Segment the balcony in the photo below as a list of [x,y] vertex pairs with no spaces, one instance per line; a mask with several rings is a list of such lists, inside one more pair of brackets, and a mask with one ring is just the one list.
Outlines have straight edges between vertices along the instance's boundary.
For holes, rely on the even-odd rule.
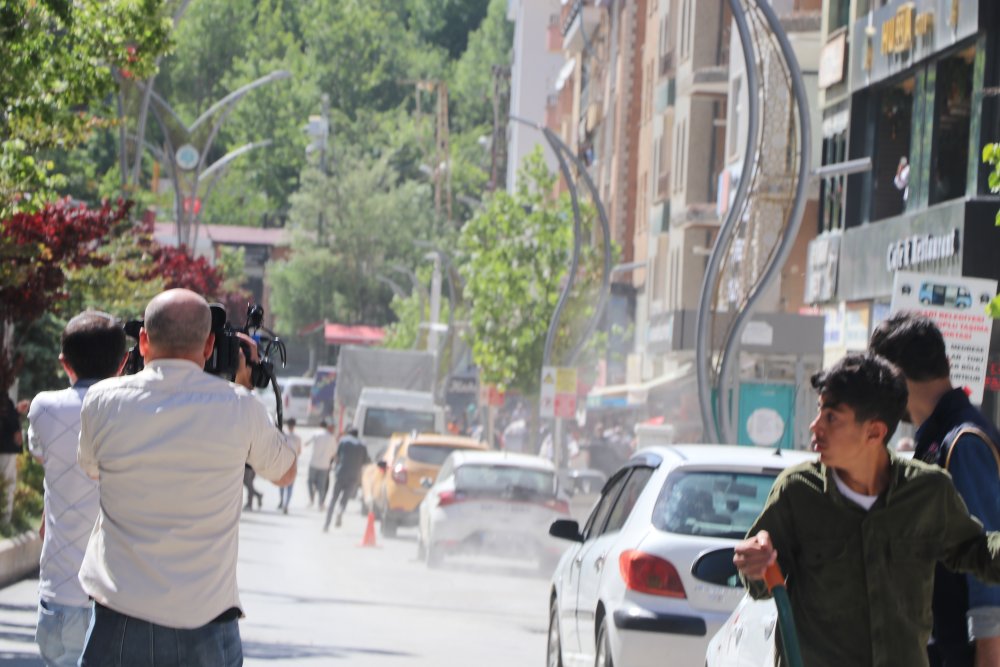
[[601,9],[592,2],[584,0],[573,0],[563,7],[562,18],[562,32],[564,49],[573,53],[580,53],[590,41],[595,30],[600,23]]
[[547,50],[551,53],[561,53],[563,49],[563,38],[561,24],[560,22],[561,18],[557,13],[550,16],[549,25],[547,31]]
[[659,56],[659,75],[662,77],[671,75],[675,68],[675,52],[672,50]]
[[690,92],[691,96],[727,97],[729,84],[728,78],[729,76],[728,67],[724,65],[717,65],[698,68],[694,70],[692,78],[692,86]]

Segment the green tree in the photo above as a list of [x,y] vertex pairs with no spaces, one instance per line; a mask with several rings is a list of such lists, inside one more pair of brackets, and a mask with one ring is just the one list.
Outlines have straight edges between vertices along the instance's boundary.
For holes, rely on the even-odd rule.
[[[522,167],[518,190],[513,195],[500,190],[488,199],[485,206],[462,230],[460,245],[464,257],[460,270],[466,282],[465,299],[469,306],[470,342],[473,359],[480,369],[481,380],[501,387],[517,389],[527,395],[537,395],[547,330],[569,268],[573,238],[573,218],[569,196],[564,194],[556,198],[551,195],[556,179],[547,169],[540,150],[535,150]],[[551,361],[555,365],[568,362],[568,351],[582,335],[584,324],[592,314],[599,281],[597,249],[584,241],[577,280],[579,285],[560,320]],[[584,239],[588,238],[596,216],[591,206],[583,206]]]
[[[991,166],[992,170],[989,175],[988,180],[988,184],[991,192],[995,194],[1000,193],[1000,143],[989,143],[984,146],[982,153],[983,162]],[[987,305],[987,311],[991,317],[996,319],[1000,318],[1000,295],[998,295]],[[996,225],[1000,227],[1000,210],[996,215]]]
[[490,0],[406,0],[405,4],[408,24],[419,36],[423,40],[447,50],[449,56],[453,59],[460,57],[467,49],[469,33],[478,27],[486,15]]
[[492,97],[493,91],[493,66],[510,66],[513,40],[513,26],[506,18],[507,0],[490,0],[487,15],[480,26],[469,36],[467,49],[456,63],[451,88],[451,97],[455,106],[455,127],[460,130],[485,125],[492,127],[493,119]]
[[61,0],[11,0],[0,4],[0,93],[4,110],[0,117],[0,216],[6,216],[16,209],[37,209],[63,181],[52,177],[53,164],[40,155],[46,148],[74,146],[106,122],[87,110],[89,105],[114,91],[116,69],[124,75],[144,78],[153,72],[157,58],[169,48],[170,20],[164,14],[162,0],[78,0],[72,3]]

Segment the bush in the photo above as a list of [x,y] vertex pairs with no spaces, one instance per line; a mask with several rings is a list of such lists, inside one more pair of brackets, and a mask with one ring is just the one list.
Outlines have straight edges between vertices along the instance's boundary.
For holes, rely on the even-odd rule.
[[[18,481],[14,497],[12,517],[9,523],[0,522],[0,537],[7,538],[38,527],[43,509],[43,488],[44,468],[28,453],[24,452],[17,459]],[[0,480],[0,515],[3,514],[6,497],[5,489],[7,484],[4,480]]]

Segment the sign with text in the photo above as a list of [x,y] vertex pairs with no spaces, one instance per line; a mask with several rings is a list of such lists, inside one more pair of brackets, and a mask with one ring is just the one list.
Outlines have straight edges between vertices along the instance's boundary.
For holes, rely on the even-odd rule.
[[982,279],[907,272],[899,271],[895,276],[890,312],[913,311],[932,319],[942,332],[946,345],[951,368],[951,380],[955,386],[965,388],[974,404],[982,404],[993,321],[985,312],[986,305],[996,294],[998,281]]
[[550,419],[555,417],[556,380],[557,368],[550,366],[544,366],[542,370],[540,390],[540,417]]
[[496,385],[481,383],[479,389],[479,404],[483,406],[503,407],[505,394],[500,391]]

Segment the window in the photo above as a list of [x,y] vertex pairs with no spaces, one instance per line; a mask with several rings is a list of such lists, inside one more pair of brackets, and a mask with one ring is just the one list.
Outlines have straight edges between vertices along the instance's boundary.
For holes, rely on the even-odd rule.
[[638,467],[633,469],[627,480],[619,497],[615,503],[609,515],[607,523],[603,533],[618,531],[623,527],[639,497],[653,473],[653,468]]
[[657,529],[672,533],[736,539],[743,538],[761,512],[776,476],[767,474],[702,471],[691,472],[681,471],[668,476],[654,507],[653,524]]
[[832,32],[848,25],[849,21],[850,7],[850,0],[829,0],[828,33]]
[[692,14],[691,0],[682,0],[682,14],[679,27],[680,33],[680,56],[681,60],[687,60],[690,56],[690,42],[691,38],[690,31],[691,14]]
[[622,470],[609,480],[600,499],[592,511],[582,531],[584,538],[588,540],[600,535],[604,524],[613,505],[624,485],[627,477],[627,470]]
[[388,438],[394,433],[407,433],[412,431],[423,432],[433,432],[435,428],[435,416],[433,412],[418,412],[405,410],[368,407],[365,415],[363,436]]
[[876,131],[874,141],[874,165],[872,189],[872,221],[899,215],[905,210],[911,189],[910,182],[916,183],[916,174],[910,175],[912,115],[916,80],[912,77],[896,84],[884,87],[877,92],[875,104],[876,118]]
[[407,448],[406,457],[413,461],[437,466],[441,465],[448,456],[457,449],[465,449],[457,447],[434,445],[426,445],[414,444]]
[[[820,232],[844,229],[844,195],[846,180],[844,175],[827,177],[821,181],[820,212]],[[846,130],[823,139],[822,165],[836,164],[846,160],[847,140]]]
[[929,181],[929,203],[933,204],[965,196],[968,169],[972,88],[973,84],[973,66],[976,52],[974,46],[937,63],[935,96],[934,135]]
[[466,464],[457,468],[455,475],[455,490],[465,493],[497,494],[522,499],[537,497],[552,497],[555,492],[554,474],[543,470],[506,465]]

